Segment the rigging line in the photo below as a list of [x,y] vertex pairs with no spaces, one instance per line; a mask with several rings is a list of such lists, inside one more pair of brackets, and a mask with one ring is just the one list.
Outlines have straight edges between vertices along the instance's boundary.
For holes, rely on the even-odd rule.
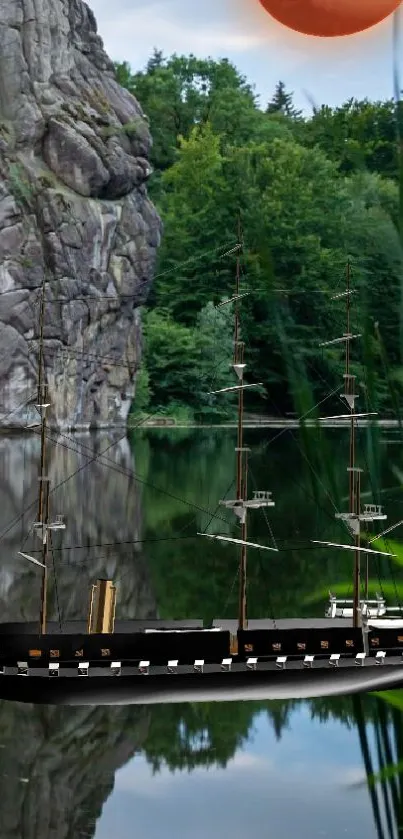
[[[76,550],[87,550],[95,548],[118,547],[116,546],[143,544],[153,543],[167,541],[176,541],[196,538],[193,533],[192,535],[151,538],[131,540],[125,540],[117,542],[94,543],[63,546],[59,548],[52,547],[52,551],[55,553],[60,552],[66,552]],[[40,551],[35,549],[30,552],[33,554],[40,553]],[[186,524],[182,529],[183,530],[190,525]]]
[[[224,606],[224,616],[229,602],[236,581],[239,574],[239,567],[238,567],[234,577],[229,595],[228,594],[227,600]],[[122,574],[116,580],[116,584],[126,577],[128,573],[131,573],[132,569],[130,568]],[[171,541],[176,541],[182,539],[188,539],[193,537],[186,536],[173,537]],[[141,541],[151,541],[160,542],[164,541],[163,537],[155,540],[138,540]],[[230,491],[235,481],[231,481],[231,483],[225,495]],[[213,514],[207,527],[208,527],[215,516]],[[98,557],[98,559],[102,559],[102,557]],[[216,510],[219,506],[218,504]]]
[[[395,593],[395,597],[398,606],[401,610],[402,605],[397,587],[395,575],[393,571],[393,567],[392,563],[388,563],[389,574],[391,578]],[[370,485],[372,494],[375,498],[376,492],[373,483],[372,476],[369,469],[369,465],[365,454],[365,450],[363,446],[363,456]],[[380,558],[376,555],[376,564],[377,574],[382,596],[385,599],[382,583],[382,579],[380,571]],[[382,535],[385,535],[393,529],[393,526],[385,530]],[[391,552],[387,538],[385,541],[386,548]],[[369,540],[369,544],[374,541],[377,537],[372,538],[374,539]],[[360,432],[358,435],[358,440],[360,437]],[[368,394],[368,388],[365,392]],[[367,397],[367,404],[368,402],[368,396]]]
[[[107,301],[118,306],[122,302],[131,301],[135,295],[133,293],[129,294],[120,294],[114,295],[86,295],[82,297],[75,296],[70,298],[66,297],[54,297],[45,301],[50,306],[57,303],[68,305],[74,302],[84,302],[93,301],[98,302]],[[313,294],[317,293],[324,294],[329,294],[333,293],[334,289],[312,289],[305,292],[303,290],[299,291],[291,290],[287,291],[283,289],[272,289],[273,293],[285,293],[289,296],[293,296],[305,294]],[[253,285],[249,287],[249,294],[253,295],[262,292],[267,292],[267,286],[257,286]],[[208,280],[212,285],[211,291],[217,293],[216,284],[213,285],[213,278]],[[31,306],[33,301],[27,301],[24,306]],[[312,329],[317,329],[318,333],[321,331],[320,327],[316,327],[312,325]],[[203,283],[203,278],[197,278],[198,283]],[[9,292],[0,292],[0,299],[3,294],[7,294]],[[145,302],[145,308],[149,308],[149,303]],[[158,276],[163,275],[156,275],[152,281],[156,280]],[[225,254],[217,258],[224,258]],[[393,327],[385,327],[389,330]],[[306,339],[303,344],[307,344]],[[315,339],[311,339],[312,343]]]
[[[297,418],[296,422],[301,422],[302,420],[307,418],[315,409],[319,407],[338,391],[339,391],[341,386],[339,384],[334,390],[318,402],[312,407],[304,414]],[[270,446],[278,439],[284,434],[290,431],[290,427],[285,427],[275,435],[275,436],[262,445],[266,448]],[[254,456],[252,453],[252,457]]]
[[[267,447],[275,440],[279,438],[284,432],[289,431],[297,446],[300,452],[305,459],[308,465],[324,490],[325,490],[325,494],[329,499],[337,513],[339,512],[330,494],[327,490],[311,465],[308,458],[303,451],[292,429],[289,428],[285,428],[271,440],[266,445]],[[337,392],[341,388],[338,386],[327,396],[302,416],[299,420],[305,418],[317,407]],[[349,532],[346,522],[342,522],[348,534]],[[278,409],[273,400],[271,400],[277,411]],[[326,380],[321,376],[323,382],[327,384]],[[314,368],[311,368],[316,372]]]
[[[104,458],[104,462],[100,461],[104,456],[103,452],[94,456],[50,490],[51,494],[66,483],[89,465],[96,460],[105,467],[131,478],[138,483],[146,486],[174,500],[178,501],[191,508],[219,519],[228,523],[227,519],[213,514],[212,511],[195,504],[165,490],[138,476],[136,472],[131,472],[117,465],[109,458]],[[53,443],[84,457],[88,456],[81,450],[86,449],[93,454],[93,450],[83,444],[79,443],[81,449],[74,448],[58,441],[63,437],[72,442],[68,435],[61,433],[55,438],[51,437],[48,431],[46,437]],[[126,432],[117,440],[112,442],[104,451],[106,452],[122,440],[126,438]],[[147,417],[141,421],[143,422],[147,421]],[[0,533],[0,542],[3,537]]]
[[[184,501],[184,500],[157,487],[148,482],[136,477],[136,473],[130,472],[119,467],[109,458],[104,458],[104,465],[108,466],[116,471],[127,475],[140,483],[147,485],[157,491],[162,492],[168,497],[172,497],[173,499],[178,500],[194,509],[204,512],[206,512],[214,518],[221,519],[227,523],[227,519],[224,518],[211,513],[211,510],[204,510],[196,505]],[[131,430],[133,430],[143,424],[155,414],[152,413],[147,416],[138,422]],[[72,443],[71,436],[58,432],[58,440],[63,437]],[[87,449],[92,455],[94,451],[80,442],[81,450]],[[75,449],[76,453],[80,454],[82,451]],[[58,444],[58,441],[53,440],[54,443]],[[110,463],[105,463],[106,460],[110,461]],[[217,371],[218,366],[217,364],[216,371]],[[0,535],[0,540],[2,538]],[[51,491],[53,492],[53,488]],[[49,431],[48,434],[49,437]]]
[[[86,466],[95,461],[102,456],[103,452],[97,453],[94,457],[81,466],[70,475],[59,483],[50,489],[50,494],[54,493],[58,489],[65,484],[72,478],[84,469]],[[36,507],[37,500],[34,500],[30,505],[23,510],[21,514],[14,519],[0,534],[0,543],[4,538],[20,521],[23,516],[33,508]],[[103,451],[106,452],[114,446],[118,445],[121,441],[127,437],[126,429],[124,434],[111,442]],[[53,438],[51,442],[55,442]]]
[[[215,248],[206,250],[201,252],[198,256],[190,257],[182,262],[178,263],[164,271],[160,272],[153,277],[153,282],[170,273],[172,273],[183,267],[187,265],[198,261],[204,257],[215,253],[223,248],[229,248],[233,247],[239,243],[232,240],[225,244],[217,246]],[[223,258],[227,255],[225,253],[219,258]],[[203,278],[200,278],[200,281],[203,281]]]
[[[118,444],[127,437],[127,428],[124,433],[105,448],[104,451],[94,455],[94,451],[88,447],[81,443],[81,450],[85,448],[89,451],[91,455],[90,459],[69,476],[60,483],[50,489],[51,494],[62,486],[69,480],[83,470],[87,466],[103,457],[107,451]],[[136,477],[134,473],[117,466],[110,458],[105,457],[103,465],[136,480],[141,483],[163,493],[167,496],[180,501],[188,506],[211,515],[211,511],[200,508],[195,505],[185,501],[141,479]],[[26,507],[18,517],[11,522],[7,528],[0,533],[0,542],[23,518],[27,512],[28,512],[36,505],[35,501]],[[155,414],[151,413],[136,423],[131,429],[131,431],[135,430],[145,424],[145,422],[152,418]],[[63,445],[57,442],[62,436],[71,442],[71,437],[58,431],[58,439],[50,438],[50,429],[47,435],[55,445]],[[64,448],[70,448],[78,454],[82,454],[82,451],[68,447],[64,443]],[[227,520],[216,515],[215,518],[223,520],[227,523]],[[110,463],[104,462],[109,459]]]
[[[176,541],[196,538],[194,533],[187,535],[165,536],[161,537],[129,540],[125,540],[117,542],[93,543],[69,545],[58,548],[53,548],[54,552],[66,552],[74,550],[87,550],[95,548],[118,547],[116,546],[143,544],[153,543],[165,541]],[[307,539],[294,540],[290,542],[284,538],[278,538],[278,544],[286,545],[286,547],[280,548],[283,552],[288,549],[293,550],[301,549],[305,548],[311,550],[310,543],[307,546]],[[40,553],[39,549],[30,550],[32,554]],[[185,529],[190,525],[186,524],[181,530]]]
[[[105,543],[86,545],[68,546],[65,548],[54,548],[53,552],[69,552],[75,550],[88,550],[94,548],[101,548],[116,547],[130,545],[144,544],[173,541],[183,541],[197,538],[193,533],[189,535],[166,537],[159,537],[154,539],[132,540],[110,543]],[[307,550],[311,551],[320,550],[320,547],[311,546],[311,542],[308,546],[305,538],[304,540],[289,543],[284,540],[279,541],[284,545],[278,548],[278,552],[286,553],[289,551],[293,551],[297,550],[302,551]],[[36,549],[29,552],[34,555],[40,552]],[[87,561],[83,558],[82,562]]]
[[239,577],[239,564],[237,564],[237,568],[233,578],[231,586],[226,600],[224,604],[223,615],[224,619],[225,618],[232,595],[235,585],[236,582]]
[[[115,581],[116,584],[120,582],[125,578],[126,578],[128,574],[132,573],[133,570],[131,566],[123,573],[116,578]],[[232,586],[232,590],[239,573],[239,566],[238,568]],[[104,558],[110,558],[110,555],[106,555],[103,557],[97,557],[101,559]],[[228,605],[230,595],[228,596],[225,608],[226,609]],[[275,618],[272,618],[272,619],[275,624]],[[66,563],[66,565],[68,564],[70,563]]]
[[[86,560],[82,559],[78,561],[72,561],[68,558],[59,560],[59,568],[80,568],[85,567]],[[277,553],[283,553],[287,554],[291,551],[297,551],[300,553],[304,551],[318,551],[323,550],[323,546],[313,546],[303,547],[295,546],[287,547],[287,549],[279,549]],[[97,555],[97,560],[114,558],[121,559],[123,555],[117,551],[110,551],[107,553]],[[132,567],[130,567],[127,572],[128,573],[133,571]],[[269,603],[271,609],[273,604]],[[175,537],[171,540],[175,542]],[[124,577],[127,574],[124,571]],[[190,539],[194,537],[186,537]],[[116,578],[121,580],[121,577]],[[182,537],[176,537],[179,539]],[[128,554],[124,554],[126,557]],[[273,617],[271,620],[275,620]]]
[[[70,358],[77,358],[82,359],[83,355],[83,350],[77,350],[64,344],[62,348],[57,347],[45,350],[46,356],[48,357],[53,355],[55,362],[60,361],[68,362]],[[112,357],[97,355],[94,353],[85,353],[85,358],[95,363],[96,362],[104,363],[110,366],[128,369],[132,368],[133,372],[139,372],[140,366],[136,364],[129,361],[123,362],[118,361]],[[222,361],[216,365],[216,369],[211,374],[212,381],[214,382],[222,371]],[[198,377],[199,381],[203,382],[203,373],[200,373]]]
[[[392,563],[388,563],[389,574],[391,578],[395,593],[395,597],[398,606],[401,610],[402,605],[398,591]],[[376,494],[371,473],[370,472],[368,463],[364,447],[363,448],[363,457],[372,494],[375,498]],[[382,581],[380,573],[380,560],[377,556],[377,567],[378,579],[381,589],[382,596],[384,596],[382,586]],[[386,548],[391,552],[387,538],[385,541]],[[357,436],[358,436],[358,441],[362,435],[362,430],[361,428]],[[391,528],[387,528],[386,533],[390,532]],[[369,544],[375,540],[369,540]]]
[[[300,453],[307,463],[312,473],[316,478],[319,484],[324,491],[325,495],[329,500],[337,514],[339,511],[329,492],[325,486],[323,482],[310,462],[301,445],[293,433],[292,429],[288,429],[290,432],[291,436],[294,440]],[[272,399],[270,400],[276,409],[277,410],[279,409]]]
[[[275,548],[277,549],[277,545],[268,517],[267,511],[262,507],[261,511],[263,515],[265,522],[267,526],[273,543]],[[258,485],[253,472],[249,466],[249,469],[252,480],[253,485],[256,491]]]
[[[63,344],[61,347],[49,347],[46,351],[46,356],[57,356],[62,357],[67,355],[82,357],[83,350],[73,348],[75,347]],[[117,359],[122,357],[120,356],[115,358],[111,356],[105,356],[90,352],[85,354],[85,358],[94,361],[104,362],[105,364],[112,365],[117,367],[121,366],[122,367],[134,366],[135,362],[131,365],[130,361],[125,363]],[[32,340],[28,343],[32,344],[37,343],[37,341]],[[65,357],[60,360],[66,361]]]
[[[402,519],[389,527],[371,539],[370,542],[372,542],[383,537],[385,535],[389,533],[393,530],[399,526],[403,524],[403,519]],[[400,488],[399,491],[400,493]]]
[[[236,580],[239,575],[239,565],[237,565],[237,570],[226,602],[224,605],[224,617],[231,596]],[[206,527],[204,532],[206,533],[212,522],[219,508],[220,504],[217,504],[214,513],[211,517]],[[226,498],[234,485],[236,479],[232,479],[230,484],[227,489],[224,495],[224,499]],[[239,524],[234,523],[237,528],[239,529]]]
[[[387,565],[394,589],[397,606],[402,610],[402,602],[398,590],[396,581],[396,577],[393,570],[393,565],[391,561]],[[386,539],[385,542],[386,548],[391,554],[392,552],[389,540]],[[378,573],[378,579],[381,589],[382,595],[382,579],[379,571]],[[377,561],[380,566],[380,560],[377,555]]]
[[[224,248],[232,247],[234,244],[234,240],[218,246],[212,249],[206,250],[196,257],[190,258],[181,263],[178,263],[165,271],[158,273],[152,279],[152,283],[161,277],[173,272],[184,265],[199,261],[205,256],[211,255]],[[69,303],[81,300],[85,302],[90,299],[101,300],[103,299],[115,302],[118,304],[125,299],[132,299],[134,295],[121,295],[111,298],[111,295],[101,296],[95,296],[92,298],[88,296],[81,298],[75,297],[70,299],[58,298],[51,300],[46,300],[47,304],[57,303]],[[27,308],[37,306],[38,300],[29,298],[23,306],[21,312]],[[39,299],[41,290],[39,287],[34,292],[33,297],[36,295]],[[218,258],[223,258],[228,254],[224,253]],[[10,292],[1,292],[0,295],[5,294]]]
[[[220,503],[218,503],[213,514],[212,514],[210,519],[206,527],[204,532],[206,533],[216,515],[217,511],[220,507]],[[235,479],[234,478],[231,482],[224,495],[224,500],[228,495],[235,483]],[[239,527],[236,522],[234,522],[235,526]]]
[[[238,243],[233,240],[202,251],[197,255],[189,258],[181,262],[177,262],[173,266],[153,275],[150,284],[154,282],[167,274],[172,273],[189,264],[197,262],[206,257],[216,253],[218,251],[234,247]],[[82,300],[84,302],[89,299],[98,300],[106,299],[111,301],[118,302],[122,299],[131,299],[135,297],[133,293],[125,295],[120,294],[115,297],[108,295],[95,295],[91,297],[86,295],[81,298],[77,297],[67,298],[54,298],[45,302],[49,303],[58,302],[69,303]],[[227,249],[226,251],[218,256],[219,259],[224,258],[229,255]],[[31,299],[26,301],[25,306],[36,305]],[[77,278],[83,282],[88,282],[89,276]],[[6,294],[13,293],[9,291],[0,292],[0,297]],[[40,296],[40,288],[36,288],[34,292]],[[204,278],[200,278],[200,282],[204,282]]]
[[[299,422],[303,419],[309,416],[309,414],[339,391],[341,386],[339,385],[331,391],[328,395],[318,402],[299,418],[298,419]],[[290,429],[284,428],[273,438],[265,445],[268,446],[277,439],[284,433]],[[329,385],[329,384],[320,373],[320,372],[311,366],[312,371],[316,373],[322,380],[324,384]],[[244,266],[241,266],[242,273],[244,277],[246,276],[244,270]],[[278,408],[275,404],[274,406],[278,411]],[[339,396],[340,401],[342,401],[340,394]],[[333,288],[332,292],[335,290]],[[341,276],[340,279],[341,282]]]
[[[2,416],[0,414],[0,418],[2,422],[10,417],[15,413],[20,410],[22,410],[27,407],[31,404],[36,395],[36,391],[32,391],[29,397],[16,406],[6,414]],[[24,427],[21,429],[24,430]]]
[[[314,497],[305,486],[305,485],[300,482],[292,475],[288,475],[296,486],[297,486],[304,491],[305,495],[315,502],[317,509],[320,509],[327,517],[333,521],[333,517],[325,507],[318,503]],[[295,436],[291,433],[290,429],[285,429],[290,433],[297,445],[297,447],[299,446],[298,442],[295,438]]]
[[[273,601],[271,595],[271,591],[270,586],[267,593],[269,608],[272,616],[273,624],[274,629],[277,629],[275,614],[273,606]],[[270,533],[272,541],[276,549],[279,550],[277,543],[276,543],[272,529],[268,520],[266,511],[263,507],[262,510],[263,514]],[[256,488],[257,484],[255,480],[254,476],[251,470],[250,471],[251,476],[253,484]],[[262,569],[262,551],[258,548],[258,553]]]
[[52,531],[50,531],[50,544],[52,556],[52,562],[54,579],[55,593],[57,609],[59,626],[60,632],[62,632],[62,623],[60,605],[59,599],[57,577],[55,559],[53,546],[53,542]]

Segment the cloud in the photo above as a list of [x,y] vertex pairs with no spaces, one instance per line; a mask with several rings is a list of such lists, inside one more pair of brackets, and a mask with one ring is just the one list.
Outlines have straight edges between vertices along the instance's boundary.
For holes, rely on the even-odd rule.
[[127,0],[118,0],[112,5],[109,0],[89,0],[89,4],[97,17],[99,33],[104,40],[107,52],[116,60],[126,59],[138,67],[141,62],[145,63],[154,47],[163,48],[165,54],[179,53],[188,54],[192,52],[199,56],[223,56],[229,53],[240,54],[267,45],[267,31],[257,27],[254,19],[249,21],[245,17],[230,13],[228,0],[223,0],[219,3],[204,0],[204,4],[189,4],[188,0],[151,0],[147,2],[128,3]]
[[191,51],[201,58],[228,58],[256,89],[263,103],[270,98],[279,79],[284,81],[288,89],[295,91],[295,105],[310,112],[309,98],[304,91],[318,104],[339,105],[350,97],[378,99],[389,98],[393,94],[391,67],[392,19],[360,35],[344,38],[325,39],[309,37],[290,31],[270,17],[265,11],[258,0],[113,0],[87,0],[97,18],[99,32],[104,41],[106,51],[114,61],[128,61],[135,71],[143,69],[156,46],[167,56],[175,53],[188,55]]
[[349,787],[353,790],[354,787],[359,786],[366,783],[367,779],[366,773],[363,767],[357,767],[352,767],[345,769],[341,782],[345,786]]
[[[172,773],[166,767],[152,777],[152,771],[144,757],[138,756],[117,772],[115,778],[115,791],[130,794],[144,798],[164,798],[176,792],[179,784],[195,783],[214,786],[218,783],[238,783],[243,774],[253,788],[264,786],[285,771],[281,761],[249,751],[237,752],[225,769],[214,767],[196,767],[189,775],[186,771]],[[334,790],[356,785],[365,779],[365,773],[362,766],[347,766],[343,760],[338,764],[331,761],[323,761],[316,756],[314,772],[316,787]],[[312,781],[307,773],[306,753],[301,757],[301,747],[294,752],[292,740],[288,752],[287,783],[293,785],[295,799],[304,798],[311,787]],[[297,758],[298,750],[301,758]]]
[[[167,768],[153,776],[149,766],[143,757],[136,757],[116,773],[115,780],[115,790],[119,792],[132,793],[138,796],[154,798],[169,795],[173,786],[178,784],[178,779],[184,779],[189,776],[185,773],[171,773]],[[273,760],[248,752],[238,752],[225,769],[202,767],[195,768],[191,774],[192,779],[210,781],[215,783],[218,777],[227,777],[242,772],[262,774],[275,769]]]

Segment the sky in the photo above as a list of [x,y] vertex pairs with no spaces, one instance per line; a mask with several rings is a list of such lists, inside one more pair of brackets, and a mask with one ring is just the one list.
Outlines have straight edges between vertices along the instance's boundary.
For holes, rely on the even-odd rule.
[[[311,103],[337,106],[352,96],[357,98],[384,99],[393,97],[392,41],[393,23],[391,18],[364,33],[348,37],[331,39],[310,37],[291,32],[272,19],[263,9],[258,0],[112,0],[88,0],[98,21],[98,29],[110,57],[117,61],[128,61],[134,71],[143,69],[155,46],[167,55],[192,53],[199,57],[229,58],[254,86],[263,106],[270,100],[277,81],[281,79],[290,91],[294,91],[296,105],[309,113]],[[397,14],[403,30],[403,6]]]
[[358,786],[365,776],[357,733],[334,721],[327,721],[325,725],[311,720],[309,707],[302,705],[292,714],[290,730],[284,731],[278,743],[265,713],[255,718],[253,736],[242,751],[238,751],[225,770],[215,768],[171,773],[165,769],[153,777],[144,757],[137,756],[116,773],[114,791],[105,804],[93,839],[109,839],[114,836],[124,839],[160,839],[162,835],[167,839],[272,839],[336,839],[377,838],[367,787]]

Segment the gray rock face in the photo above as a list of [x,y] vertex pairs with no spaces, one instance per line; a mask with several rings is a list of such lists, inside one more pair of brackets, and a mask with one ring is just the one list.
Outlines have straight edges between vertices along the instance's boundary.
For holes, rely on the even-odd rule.
[[32,401],[37,379],[40,292],[45,276],[45,358],[52,410],[51,423],[61,428],[83,428],[105,426],[125,421],[132,401],[141,348],[140,306],[145,302],[150,287],[161,230],[160,220],[147,196],[146,182],[151,172],[148,157],[151,141],[147,121],[134,97],[116,83],[112,61],[105,54],[92,11],[80,0],[0,0],[0,425],[20,427],[38,419]]

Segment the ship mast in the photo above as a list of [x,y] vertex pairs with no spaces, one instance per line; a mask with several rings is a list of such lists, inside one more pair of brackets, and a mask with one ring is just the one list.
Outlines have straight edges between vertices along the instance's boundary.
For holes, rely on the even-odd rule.
[[351,313],[351,266],[348,262],[346,272],[346,332],[345,371],[344,375],[345,391],[342,395],[349,407],[351,412],[349,454],[349,465],[348,469],[349,475],[349,518],[350,528],[354,537],[356,550],[354,556],[353,595],[353,627],[361,626],[360,598],[361,594],[361,560],[359,548],[360,544],[360,522],[361,498],[360,477],[362,470],[355,466],[355,402],[357,398],[355,391],[355,376],[350,373],[350,341],[353,336],[350,331]]
[[238,627],[241,631],[247,628],[247,550],[248,546],[276,551],[278,549],[257,545],[247,541],[247,516],[249,509],[257,509],[274,506],[274,502],[271,497],[271,493],[266,491],[254,491],[252,499],[248,499],[247,488],[248,464],[248,454],[250,450],[244,446],[244,392],[246,388],[256,387],[256,384],[244,384],[244,373],[246,366],[244,359],[245,344],[241,339],[239,301],[246,295],[240,293],[241,259],[243,247],[241,222],[239,217],[238,224],[238,242],[237,246],[235,295],[229,300],[223,301],[220,306],[234,302],[234,349],[232,366],[237,378],[238,384],[233,387],[224,388],[212,393],[233,392],[238,391],[238,409],[236,459],[236,499],[219,501],[221,505],[231,509],[240,521],[241,529],[241,539],[231,539],[219,536],[213,537],[227,541],[240,542]]
[[[238,223],[238,239],[239,247],[237,253],[236,265],[235,308],[234,353],[233,368],[239,380],[240,386],[238,393],[238,418],[236,460],[236,497],[240,504],[243,513],[240,517],[241,527],[241,541],[245,543],[247,539],[247,518],[245,505],[247,494],[248,449],[243,446],[244,395],[243,384],[243,376],[245,367],[244,358],[244,343],[240,338],[239,296],[240,292],[240,276],[241,226],[239,218]],[[247,603],[246,584],[247,562],[247,544],[242,544],[240,551],[239,576],[239,598],[238,617],[239,629],[245,629],[247,625]]]
[[[356,338],[360,338],[361,334],[351,334],[351,295],[356,292],[351,287],[351,266],[349,261],[346,270],[346,290],[340,294],[334,295],[332,299],[346,297],[346,332],[342,337],[320,344],[326,346],[345,341],[346,348],[345,357],[344,391],[341,395],[351,412],[347,416],[350,420],[349,464],[348,468],[349,478],[349,509],[347,513],[337,513],[336,518],[344,521],[354,539],[353,604],[353,627],[362,627],[362,606],[367,605],[368,595],[368,582],[366,582],[365,598],[362,604],[361,600],[361,554],[364,549],[360,546],[361,528],[361,522],[367,522],[386,519],[381,507],[373,504],[366,504],[361,513],[361,474],[363,470],[357,467],[355,454],[356,442],[356,418],[372,416],[376,414],[357,414],[355,410],[355,403],[358,396],[355,389],[355,382],[356,376],[351,373],[351,361],[350,342]],[[325,544],[335,547],[352,547],[313,540],[320,544]],[[345,419],[344,415],[337,417],[325,417],[320,419]],[[368,581],[368,568],[365,576]]]
[[53,530],[60,530],[65,528],[61,516],[57,516],[55,522],[49,522],[49,478],[47,474],[47,453],[46,442],[47,420],[47,410],[50,406],[48,399],[48,388],[45,382],[44,353],[44,327],[45,305],[45,294],[46,288],[44,275],[41,294],[39,331],[38,366],[38,379],[37,402],[36,407],[40,417],[40,453],[38,507],[37,520],[34,525],[34,529],[41,541],[42,549],[41,563],[25,554],[21,555],[42,566],[42,576],[40,602],[39,634],[45,634],[47,625],[47,600],[48,576],[49,532]]

